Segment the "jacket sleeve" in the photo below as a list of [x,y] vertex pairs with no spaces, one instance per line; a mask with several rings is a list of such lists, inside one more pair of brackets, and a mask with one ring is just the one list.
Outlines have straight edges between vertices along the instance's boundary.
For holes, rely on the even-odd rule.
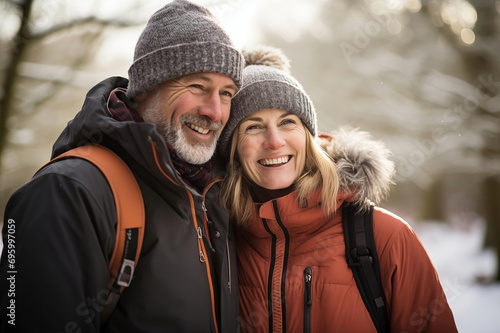
[[85,161],[80,160],[77,167],[69,161],[63,161],[52,164],[12,195],[6,207],[2,234],[4,246],[0,263],[0,305],[1,309],[0,332],[99,332],[99,313],[105,303],[109,277],[108,268],[108,260],[113,252],[116,216],[112,193],[105,178],[96,167]]
[[383,253],[380,257],[380,262],[384,289],[388,303],[388,310],[391,332],[434,332],[438,333],[457,332],[452,312],[448,304],[436,271],[426,251],[417,236],[408,224],[395,216],[387,215],[381,218],[392,220],[386,225],[391,225],[391,232],[387,232],[390,236],[385,245]]

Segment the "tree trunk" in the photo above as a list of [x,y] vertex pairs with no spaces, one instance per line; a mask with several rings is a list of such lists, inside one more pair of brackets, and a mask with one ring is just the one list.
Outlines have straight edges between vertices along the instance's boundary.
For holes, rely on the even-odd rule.
[[[496,250],[497,258],[497,273],[496,280],[500,282],[500,228],[499,224],[500,214],[500,184],[494,175],[484,179],[482,188],[483,210],[482,214],[486,223],[486,234],[485,245]],[[484,44],[497,38],[498,34],[496,27],[496,5],[494,0],[482,1],[471,1],[477,12],[477,23],[474,30],[477,36]],[[490,52],[482,51],[470,54],[466,59],[466,63],[470,72],[476,78],[481,77],[484,79],[488,77],[492,77],[494,82],[498,82],[500,71],[494,58],[497,55]],[[484,146],[482,154],[485,161],[500,159],[499,133],[489,131],[484,134]],[[500,115],[497,113],[492,113],[479,107],[477,111],[478,116],[487,116],[493,121],[500,123]],[[481,84],[480,88],[485,95],[494,96],[500,94],[499,88],[487,87]]]
[[21,24],[19,30],[14,39],[9,61],[6,71],[5,79],[2,85],[3,87],[3,92],[0,96],[0,168],[1,170],[2,153],[5,146],[8,135],[7,121],[9,117],[14,93],[14,88],[17,75],[17,70],[29,41],[31,38],[31,33],[29,27],[29,23],[33,2],[33,0],[27,0],[23,1],[20,1],[19,7],[21,12]]
[[484,217],[487,223],[486,237],[485,238],[484,246],[496,250],[497,256],[497,274],[495,280],[500,281],[500,259],[500,182],[494,177],[490,177],[483,182],[483,201]]
[[443,183],[442,178],[437,178],[429,189],[421,190],[420,195],[419,202],[420,200],[418,215],[419,220],[424,221],[444,221],[443,207],[442,196],[442,187]]

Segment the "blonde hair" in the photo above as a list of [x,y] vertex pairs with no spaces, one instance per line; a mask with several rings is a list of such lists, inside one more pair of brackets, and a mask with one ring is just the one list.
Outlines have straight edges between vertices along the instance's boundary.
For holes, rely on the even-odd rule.
[[[298,191],[298,198],[300,202],[310,196],[316,189],[321,188],[320,195],[320,199],[323,212],[326,216],[330,216],[335,212],[339,185],[339,180],[334,162],[316,141],[316,140],[303,124],[306,135],[306,159],[303,173],[297,180],[294,185],[294,190]],[[228,172],[221,195],[221,199],[222,203],[229,212],[231,219],[234,219],[238,225],[243,225],[250,222],[255,212],[250,190],[250,181],[243,171],[240,164],[237,159],[238,129],[233,132],[230,150]]]

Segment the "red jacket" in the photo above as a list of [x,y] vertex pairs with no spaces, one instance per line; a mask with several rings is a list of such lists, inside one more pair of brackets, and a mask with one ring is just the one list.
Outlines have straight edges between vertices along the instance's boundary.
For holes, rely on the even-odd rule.
[[[305,202],[298,203],[297,192],[265,203],[258,208],[258,216],[247,226],[238,230],[237,245],[241,324],[242,332],[304,332],[304,303],[307,297],[312,301],[310,332],[377,332],[360,295],[352,273],[346,261],[341,208],[337,209],[335,216],[326,220],[318,203],[318,191]],[[386,299],[391,332],[457,332],[452,313],[447,302],[436,272],[423,246],[409,225],[399,217],[377,206],[374,211],[374,236],[380,262],[381,276]],[[306,295],[304,271],[308,267],[312,269],[311,290],[310,297]],[[351,201],[352,195],[343,194],[338,197],[337,208],[346,200]]]

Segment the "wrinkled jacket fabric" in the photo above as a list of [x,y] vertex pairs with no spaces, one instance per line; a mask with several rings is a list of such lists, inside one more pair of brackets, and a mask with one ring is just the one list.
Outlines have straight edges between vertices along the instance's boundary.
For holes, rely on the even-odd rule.
[[[201,194],[187,185],[177,174],[172,165],[166,145],[151,123],[121,122],[112,118],[107,108],[107,101],[112,90],[119,87],[126,88],[128,83],[126,79],[116,77],[105,80],[89,91],[82,109],[69,124],[54,145],[53,157],[77,146],[92,143],[106,146],[121,156],[131,169],[138,182],[144,199],[146,219],[144,240],[140,257],[131,285],[123,293],[107,324],[101,328],[99,315],[104,303],[109,280],[108,266],[115,243],[116,212],[112,193],[104,177],[96,167],[85,161],[66,160],[49,165],[12,196],[6,208],[3,235],[5,244],[7,239],[7,221],[15,221],[16,256],[15,297],[7,296],[9,271],[4,250],[0,267],[1,332],[39,332],[236,332],[238,325],[238,292],[233,242],[229,232],[227,212],[219,205],[218,194],[221,182],[214,181]],[[8,323],[9,318],[4,312],[13,298],[15,302],[15,326]]]
[[[347,264],[342,224],[342,202],[352,201],[356,194],[345,190],[350,184],[342,184],[343,190],[337,199],[337,210],[332,218],[325,218],[318,201],[319,191],[306,200],[299,202],[296,191],[287,195],[256,206],[257,215],[248,225],[238,228],[237,237],[238,271],[240,288],[241,323],[243,332],[377,332],[361,297],[352,273]],[[435,270],[425,250],[410,226],[399,217],[381,208],[375,207],[373,216],[375,241],[380,262],[381,275],[387,306],[391,332],[456,332],[455,323]],[[310,304],[310,325],[303,326],[307,305]],[[345,160],[356,160],[347,155],[338,154]],[[353,173],[360,168],[353,164]],[[362,158],[365,163],[375,163]],[[310,276],[304,273],[310,269]],[[346,180],[353,177],[340,177]]]

